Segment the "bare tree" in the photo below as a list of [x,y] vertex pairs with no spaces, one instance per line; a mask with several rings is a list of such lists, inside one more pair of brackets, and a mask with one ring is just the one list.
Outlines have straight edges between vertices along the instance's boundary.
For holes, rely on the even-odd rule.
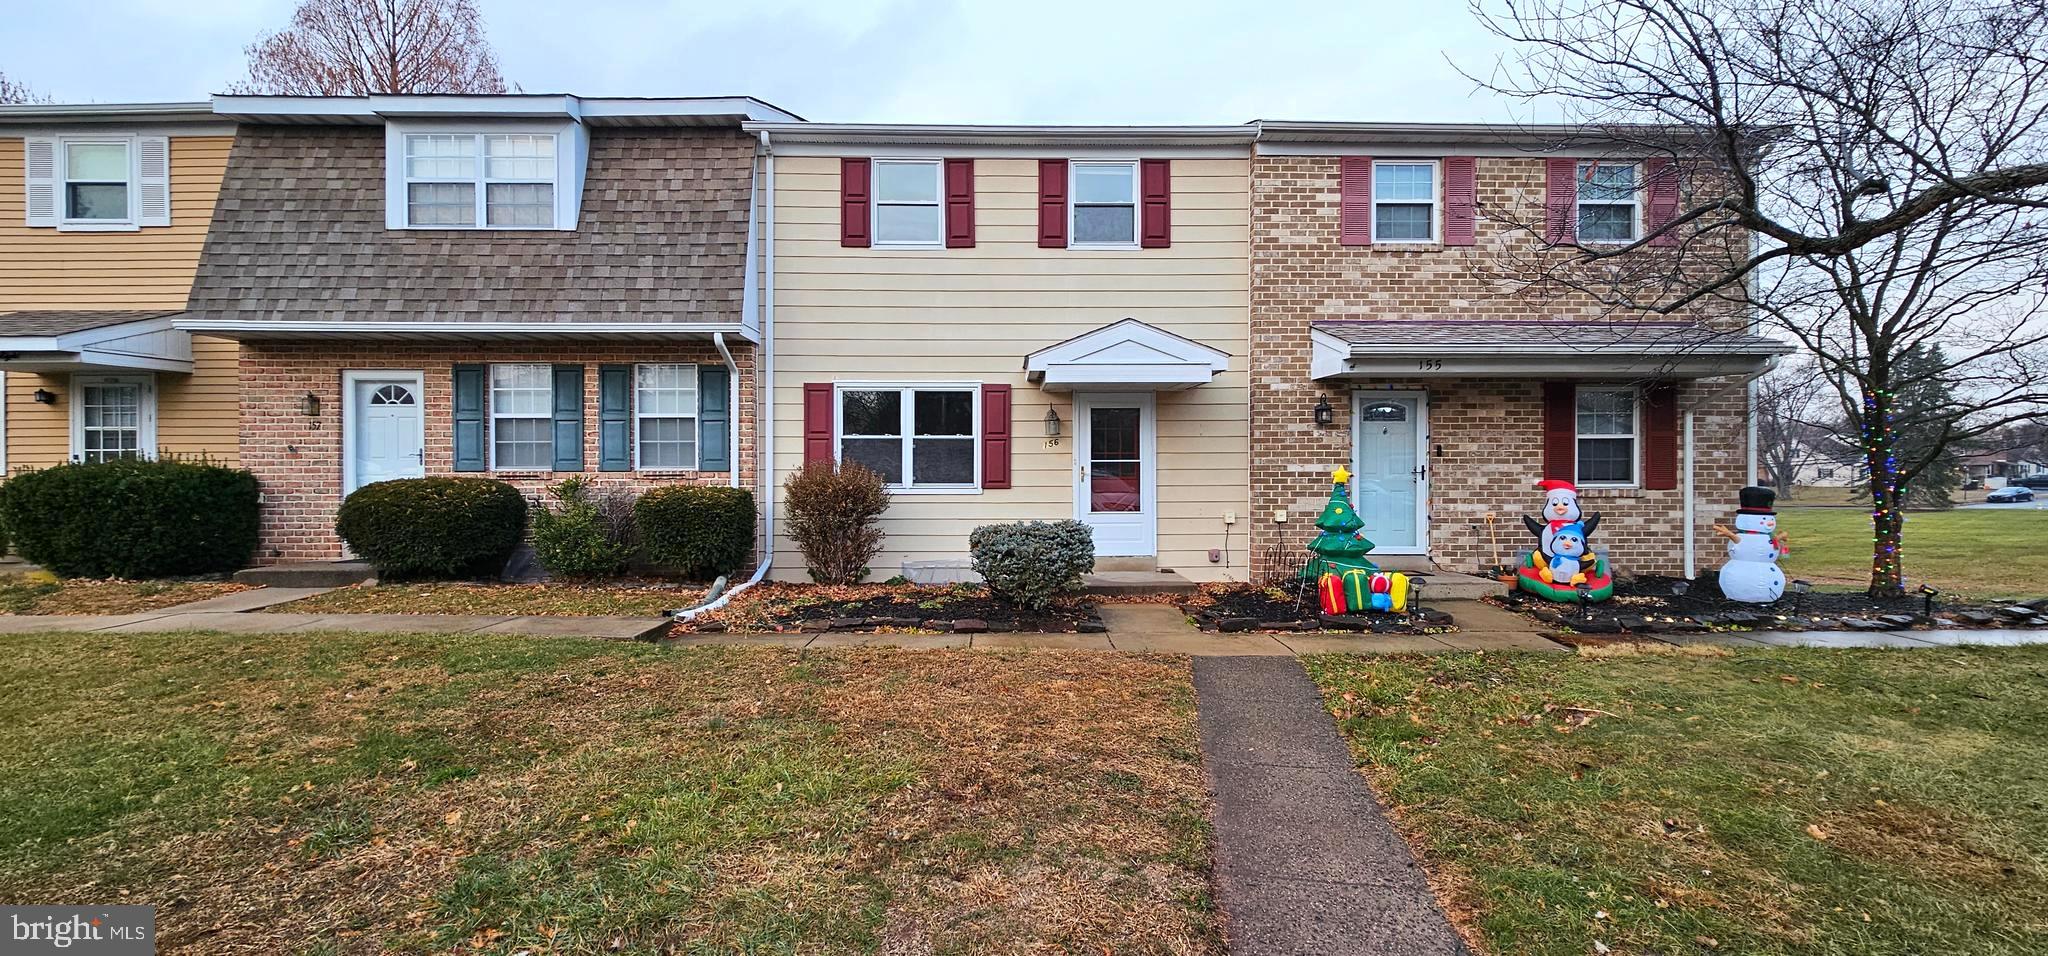
[[[1655,314],[1721,309],[1767,324],[1804,345],[1837,399],[1868,466],[1873,525],[1872,596],[1903,593],[1901,490],[1963,440],[2042,414],[2048,406],[2048,324],[2040,320],[2048,268],[2048,2],[2021,0],[1473,0],[1473,10],[1487,28],[1516,45],[1481,85],[1601,131],[1601,138],[1668,162],[1679,197],[1664,226],[1629,243],[1595,246],[1552,234],[1550,247],[1513,265],[1523,282],[1593,295],[1616,311]],[[1905,414],[1896,398],[1935,382],[1947,384],[1955,400],[1924,403]],[[1934,435],[1903,455],[1898,432]]]
[[48,95],[39,95],[25,83],[11,78],[4,73],[0,73],[0,104],[17,104],[50,102]]
[[290,95],[360,95],[378,93],[494,94],[506,92],[506,85],[485,35],[483,19],[471,0],[301,0],[286,30],[265,35],[247,48],[249,78],[230,87],[236,93]]
[[1800,472],[1811,466],[1839,466],[1861,455],[1852,437],[1841,436],[1841,418],[1830,388],[1810,362],[1790,362],[1778,367],[1759,380],[1755,395],[1755,421],[1760,462],[1768,483],[1783,497],[1791,497]]

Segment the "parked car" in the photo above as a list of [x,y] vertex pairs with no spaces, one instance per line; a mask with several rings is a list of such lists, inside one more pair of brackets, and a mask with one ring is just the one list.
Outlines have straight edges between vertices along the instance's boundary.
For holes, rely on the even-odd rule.
[[2021,478],[2013,479],[2008,482],[2009,487],[2017,486],[2035,490],[2048,490],[2048,473]]
[[1987,503],[2013,503],[2030,502],[2035,499],[2034,490],[2028,487],[2014,485],[1992,491],[1986,498]]

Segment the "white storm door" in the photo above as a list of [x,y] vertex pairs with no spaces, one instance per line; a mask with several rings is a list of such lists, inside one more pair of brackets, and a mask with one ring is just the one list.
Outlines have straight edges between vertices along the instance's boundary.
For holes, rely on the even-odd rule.
[[1075,395],[1076,517],[1092,528],[1097,556],[1148,556],[1156,554],[1156,441],[1153,396],[1147,394]]
[[1355,453],[1352,488],[1353,505],[1365,526],[1363,530],[1379,552],[1394,554],[1426,554],[1428,477],[1424,447],[1427,440],[1426,401],[1423,392],[1359,392],[1354,409]]
[[349,447],[345,451],[344,496],[362,486],[381,481],[424,476],[423,391],[419,373],[349,374],[347,384],[349,421],[346,426]]

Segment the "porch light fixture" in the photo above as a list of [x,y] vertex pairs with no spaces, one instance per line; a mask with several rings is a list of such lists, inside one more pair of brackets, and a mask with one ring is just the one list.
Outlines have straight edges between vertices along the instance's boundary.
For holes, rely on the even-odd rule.
[[1049,407],[1044,420],[1044,432],[1046,438],[1058,438],[1061,434],[1062,423],[1055,407]]
[[1325,396],[1321,396],[1313,411],[1313,421],[1318,426],[1331,426],[1334,422],[1334,409]]
[[37,404],[54,405],[57,400],[57,395],[50,391],[43,389],[36,389],[33,394],[33,399]]
[[319,396],[309,390],[300,401],[301,411],[309,418],[319,418],[321,403]]

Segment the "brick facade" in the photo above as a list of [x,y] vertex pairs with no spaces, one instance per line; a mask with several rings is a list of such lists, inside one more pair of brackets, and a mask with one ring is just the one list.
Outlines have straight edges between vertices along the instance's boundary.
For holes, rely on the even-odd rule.
[[[1439,567],[1468,573],[1512,560],[1533,541],[1519,519],[1542,503],[1534,484],[1542,471],[1540,379],[1430,379],[1316,383],[1309,375],[1311,322],[1340,319],[1616,320],[1586,296],[1517,294],[1494,263],[1534,252],[1537,239],[1509,224],[1539,220],[1546,178],[1541,157],[1479,157],[1475,166],[1479,210],[1475,247],[1341,245],[1338,157],[1261,155],[1254,159],[1251,204],[1251,489],[1254,572],[1266,575],[1295,560],[1329,491],[1329,472],[1352,459],[1351,399],[1357,389],[1410,388],[1429,392],[1430,554]],[[1706,528],[1731,514],[1748,469],[1746,391],[1740,380],[1700,380],[1680,383],[1678,408],[1695,420],[1696,553],[1701,571],[1717,565],[1720,546]],[[1682,566],[1683,487],[1678,491],[1586,490],[1585,509],[1604,515],[1593,540],[1623,572],[1677,572]],[[1314,426],[1313,408],[1324,397],[1339,411],[1335,425]]]
[[[624,487],[637,492],[675,483],[726,484],[732,479],[728,472],[598,472],[598,364],[680,362],[718,365],[723,360],[708,341],[643,344],[585,342],[539,345],[528,343],[461,347],[377,342],[245,343],[241,351],[241,464],[259,478],[263,499],[258,564],[334,559],[343,551],[333,527],[342,489],[343,370],[415,370],[423,373],[426,471],[429,475],[454,474],[451,426],[452,366],[459,363],[583,363],[585,472],[602,487]],[[738,370],[739,397],[731,415],[739,446],[737,457],[741,487],[755,488],[755,349],[743,342],[729,342]],[[566,473],[533,471],[488,473],[537,499]],[[319,414],[309,418],[303,407],[308,392],[319,398]]]

